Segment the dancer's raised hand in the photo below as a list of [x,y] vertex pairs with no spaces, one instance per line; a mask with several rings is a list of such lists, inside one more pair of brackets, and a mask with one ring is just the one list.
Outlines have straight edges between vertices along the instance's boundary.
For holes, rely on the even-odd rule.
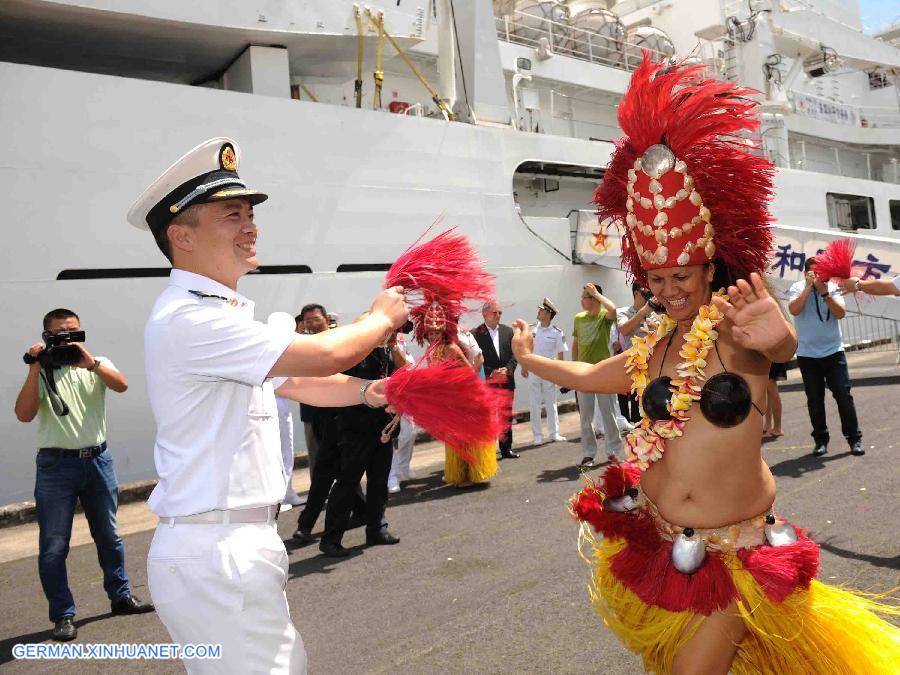
[[728,289],[728,300],[714,295],[713,302],[731,323],[731,333],[737,343],[744,348],[759,351],[771,357],[773,350],[778,351],[774,356],[783,356],[782,352],[791,351],[784,360],[789,359],[796,345],[796,337],[793,327],[786,319],[777,302],[768,291],[761,277],[756,273],[752,273],[749,282],[742,279]]

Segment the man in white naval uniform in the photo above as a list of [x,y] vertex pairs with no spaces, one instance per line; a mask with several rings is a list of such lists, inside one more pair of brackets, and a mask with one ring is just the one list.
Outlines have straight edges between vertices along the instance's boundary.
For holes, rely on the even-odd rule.
[[[530,374],[523,367],[522,371],[523,377],[529,378],[530,414],[534,441],[534,445],[544,444],[541,421],[541,408],[542,402],[547,413],[548,436],[549,442],[567,441],[559,432],[559,419],[557,409],[557,385]],[[538,307],[538,324],[533,328],[534,342],[534,353],[547,358],[564,360],[564,353],[568,350],[563,331],[551,323],[558,311],[550,299],[544,297],[542,302]]]
[[385,338],[386,333],[406,321],[407,312],[401,288],[386,290],[377,297],[366,320],[315,336],[301,335],[253,320],[254,303],[236,292],[238,279],[258,266],[255,247],[258,234],[252,208],[268,196],[247,188],[236,172],[240,157],[238,145],[228,138],[214,138],[193,149],[163,173],[133,204],[127,218],[132,225],[152,232],[160,249],[173,265],[168,287],[158,297],[145,329],[145,354],[149,397],[158,429],[154,454],[159,481],[148,502],[160,519],[148,556],[148,585],[159,615],[175,643],[221,644],[221,660],[185,659],[184,664],[190,673],[306,673],[306,651],[291,619],[284,589],[287,579],[287,553],[275,527],[278,505],[285,493],[275,395],[323,406],[384,405],[383,384],[334,374],[357,363]]

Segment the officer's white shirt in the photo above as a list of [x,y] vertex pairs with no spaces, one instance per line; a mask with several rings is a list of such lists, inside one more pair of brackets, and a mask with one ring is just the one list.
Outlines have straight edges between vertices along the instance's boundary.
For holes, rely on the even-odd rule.
[[[282,465],[274,386],[267,374],[295,336],[253,320],[254,303],[210,278],[176,269],[170,274],[170,284],[157,299],[145,329],[145,356],[149,398],[158,429],[153,457],[160,480],[149,499],[150,508],[160,517],[189,515],[216,509],[236,509],[275,504],[283,498],[287,484]],[[235,300],[235,304],[214,298],[202,298],[189,293],[190,289]]]
[[559,353],[568,351],[563,331],[554,325],[551,325],[545,328],[538,323],[532,330],[534,341],[533,352],[537,355],[548,358],[557,359]]

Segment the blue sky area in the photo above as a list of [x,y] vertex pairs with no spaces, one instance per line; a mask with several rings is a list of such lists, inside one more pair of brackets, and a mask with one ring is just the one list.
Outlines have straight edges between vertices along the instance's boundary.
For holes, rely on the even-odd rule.
[[900,3],[896,0],[859,0],[860,4],[863,28],[866,33],[873,33],[881,31],[886,24],[890,24],[900,21]]

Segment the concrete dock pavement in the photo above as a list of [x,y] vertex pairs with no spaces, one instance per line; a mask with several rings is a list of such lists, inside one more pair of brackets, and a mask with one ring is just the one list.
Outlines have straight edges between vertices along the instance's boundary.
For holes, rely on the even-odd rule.
[[[416,446],[412,465],[420,477],[391,498],[386,518],[401,542],[398,546],[366,548],[362,529],[350,531],[343,542],[352,550],[349,558],[338,560],[320,557],[317,546],[296,547],[290,536],[296,525],[296,509],[280,515],[278,529],[288,548],[290,571],[287,592],[294,620],[307,646],[311,673],[611,673],[629,675],[642,672],[639,660],[620,645],[593,612],[588,596],[589,569],[577,552],[577,528],[566,510],[567,501],[582,485],[577,414],[562,415],[563,432],[572,442],[531,447],[530,424],[517,425],[514,433],[521,459],[503,461],[490,487],[462,490],[442,485],[443,446],[436,443]],[[807,529],[822,548],[819,580],[875,593],[888,592],[900,585],[900,526],[894,514],[900,506],[897,424],[900,414],[900,384],[882,384],[897,356],[866,354],[869,377],[857,381],[857,367],[850,366],[867,455],[853,458],[840,436],[836,407],[829,396],[826,401],[833,437],[828,456],[814,458],[804,394],[789,378],[783,397],[785,436],[762,446],[778,485],[777,511]],[[13,644],[47,642],[51,626],[37,574],[36,531],[21,527],[0,529],[0,546],[6,557],[0,565],[0,669],[13,673],[175,673],[184,671],[176,661],[16,661],[10,656]],[[156,614],[131,617],[111,616],[93,544],[82,535],[69,553],[69,577],[78,608],[79,643],[164,643],[170,640]],[[140,503],[120,510],[129,573],[136,595],[148,599],[145,561],[155,520]],[[294,473],[295,488],[305,490],[305,470]]]

